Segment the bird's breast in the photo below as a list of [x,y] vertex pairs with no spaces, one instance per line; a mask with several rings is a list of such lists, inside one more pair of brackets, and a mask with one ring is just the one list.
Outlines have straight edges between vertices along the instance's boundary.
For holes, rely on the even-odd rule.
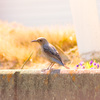
[[42,47],[42,52],[44,57],[51,62],[53,62],[52,57],[51,57],[46,53],[45,52],[43,48]]

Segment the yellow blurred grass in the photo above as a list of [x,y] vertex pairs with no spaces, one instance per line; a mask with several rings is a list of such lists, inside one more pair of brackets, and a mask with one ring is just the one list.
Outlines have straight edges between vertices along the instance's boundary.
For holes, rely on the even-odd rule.
[[[41,58],[41,53],[39,47],[40,46],[36,43],[31,43],[31,40],[33,40],[39,37],[45,37],[51,44],[59,46],[62,50],[67,51],[71,49],[72,48],[77,45],[76,40],[75,32],[73,27],[71,26],[66,26],[66,28],[51,28],[51,29],[47,27],[43,28],[38,28],[26,27],[22,25],[15,23],[16,22],[12,23],[4,22],[0,21],[0,63],[4,63],[8,62],[15,63],[12,67],[13,69],[15,65],[21,66],[23,63],[29,56],[32,50],[34,52],[33,54],[31,63],[38,62],[38,63],[43,61],[44,60],[39,58]],[[4,66],[4,64],[1,65]],[[9,64],[8,66],[10,66]]]

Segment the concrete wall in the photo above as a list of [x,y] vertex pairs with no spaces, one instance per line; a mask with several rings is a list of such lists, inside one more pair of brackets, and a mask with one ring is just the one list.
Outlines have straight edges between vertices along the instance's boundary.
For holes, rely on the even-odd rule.
[[55,70],[50,73],[52,74],[40,74],[40,70],[1,70],[0,73],[0,100],[100,100],[100,70],[60,70]]

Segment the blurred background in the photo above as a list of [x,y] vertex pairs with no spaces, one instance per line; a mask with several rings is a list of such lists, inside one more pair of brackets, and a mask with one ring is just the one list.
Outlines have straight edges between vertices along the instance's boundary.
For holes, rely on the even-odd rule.
[[1,20],[5,20],[10,22],[15,21],[21,23],[26,26],[41,26],[45,25],[43,26],[52,25],[61,25],[72,24],[72,17],[70,7],[69,0],[1,0],[0,3],[0,18]]
[[[60,25],[73,24],[72,16],[70,6],[69,0],[0,0],[0,19],[6,21],[11,22],[15,21],[19,23],[21,23],[26,26],[39,26],[56,25]],[[99,18],[100,16],[100,0],[96,0],[99,14]]]
[[[39,37],[42,36],[48,39],[48,41],[58,48],[59,51],[63,57],[67,58],[65,55],[68,55],[70,59],[73,59],[73,62],[71,66],[73,66],[79,62],[80,62],[79,55],[77,47],[76,37],[75,30],[73,26],[73,22],[71,9],[70,4],[70,0],[0,0],[0,44],[1,42],[0,49],[0,69],[13,69],[20,68],[25,60],[28,58],[32,50],[35,52],[29,62],[25,65],[26,67],[24,68],[28,68],[31,67],[35,65],[36,67],[33,68],[39,68],[42,66],[38,67],[37,67],[39,62],[40,63],[44,62],[48,65],[42,58],[40,50],[37,44],[31,44],[30,41]],[[99,16],[100,18],[100,0],[96,0],[97,8],[98,8]],[[52,35],[53,33],[53,37]]]

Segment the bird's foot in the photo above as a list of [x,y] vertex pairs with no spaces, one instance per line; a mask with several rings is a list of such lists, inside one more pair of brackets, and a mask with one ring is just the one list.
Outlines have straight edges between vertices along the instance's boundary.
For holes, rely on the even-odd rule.
[[47,69],[43,69],[42,68],[41,73],[47,74],[50,74],[51,71],[50,70],[46,68]]
[[44,69],[42,69],[41,72],[44,73],[49,73],[54,69],[52,68],[50,69],[48,68]]
[[43,72],[44,72],[48,70],[48,68],[44,69],[40,70]]

